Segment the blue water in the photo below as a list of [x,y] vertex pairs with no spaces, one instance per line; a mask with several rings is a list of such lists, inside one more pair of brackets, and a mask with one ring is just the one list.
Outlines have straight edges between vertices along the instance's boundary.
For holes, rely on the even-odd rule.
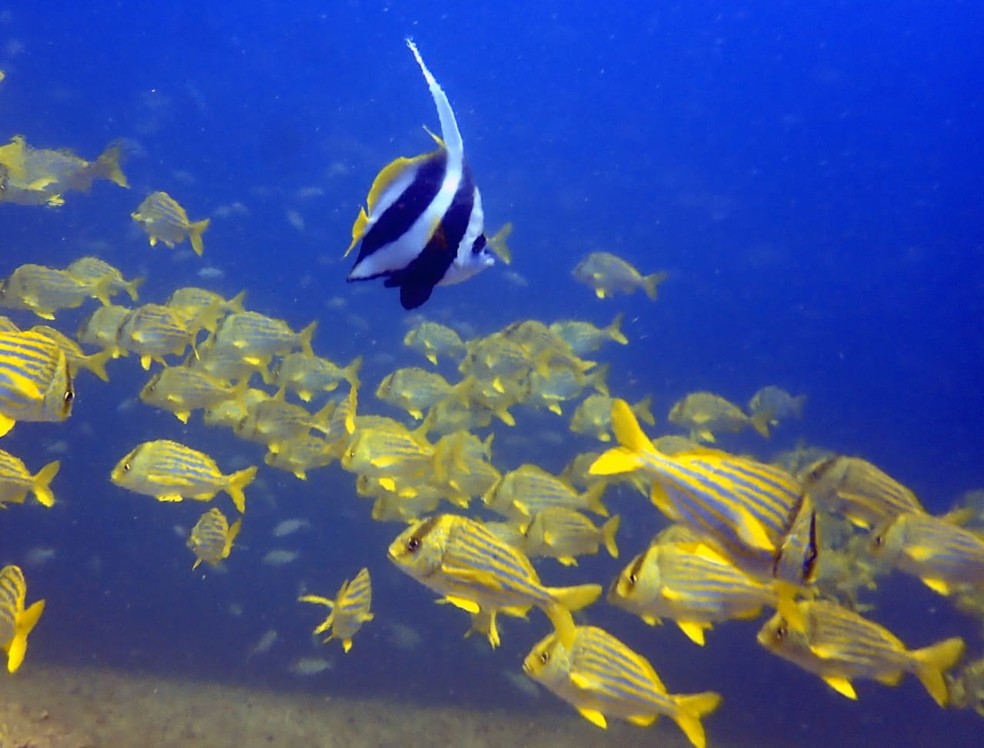
[[[605,351],[613,392],[632,400],[652,393],[662,430],[669,405],[688,392],[708,388],[742,404],[762,384],[809,395],[804,421],[783,427],[767,446],[753,437],[731,437],[723,446],[767,456],[800,440],[871,460],[914,489],[930,510],[944,512],[963,491],[982,486],[981,446],[984,442],[984,212],[983,7],[972,2],[911,2],[817,2],[634,4],[630,11],[611,3],[64,3],[55,11],[15,0],[0,11],[0,138],[23,133],[35,147],[65,147],[93,159],[111,139],[125,138],[130,191],[103,182],[56,210],[0,204],[0,276],[26,261],[58,266],[95,252],[130,275],[148,276],[140,300],[162,302],[176,286],[204,284],[228,296],[247,288],[247,306],[300,326],[319,319],[315,350],[340,362],[364,355],[362,412],[389,412],[370,396],[380,378],[395,367],[420,362],[400,345],[408,320],[391,290],[345,283],[350,226],[377,170],[394,156],[421,153],[431,145],[421,126],[438,127],[432,102],[402,38],[411,34],[452,101],[492,230],[512,220],[515,283],[498,267],[456,288],[437,289],[425,315],[486,334],[516,320],[579,317],[602,324],[624,311],[630,347]],[[459,638],[467,621],[388,565],[384,549],[400,526],[372,523],[350,476],[334,465],[303,482],[263,467],[251,507],[226,573],[195,573],[175,525],[193,525],[201,504],[162,505],[111,486],[108,471],[136,442],[173,437],[208,449],[222,464],[260,462],[261,448],[141,405],[118,407],[138,393],[147,375],[131,359],[111,364],[109,386],[81,374],[75,414],[65,425],[20,424],[1,444],[33,465],[49,459],[52,442],[67,442],[54,510],[17,506],[0,514],[0,561],[20,562],[31,547],[56,548],[55,559],[28,572],[30,596],[45,596],[49,606],[29,645],[31,660],[112,666],[187,677],[475,706],[508,706],[525,715],[568,708],[550,697],[531,702],[501,678],[542,634],[543,620],[505,624],[504,646],[492,657]],[[895,690],[863,682],[857,704],[834,695],[818,680],[758,651],[749,622],[719,627],[700,651],[670,626],[655,630],[600,604],[588,616],[648,655],[673,691],[721,690],[725,706],[706,721],[711,746],[739,738],[777,745],[969,743],[980,718],[936,709],[911,677]],[[294,602],[301,585],[328,596],[365,564],[373,571],[376,616],[344,659],[332,642],[333,672],[307,681],[284,673],[292,657],[319,654],[308,642],[320,611]],[[958,632],[980,656],[980,625],[955,614],[916,582],[895,577],[878,592],[880,619],[914,647]],[[595,443],[566,433],[566,420],[524,411],[514,432],[496,425],[495,462],[503,470],[531,460],[553,471]],[[150,247],[128,215],[149,192],[160,188],[178,198],[193,219],[213,215],[204,259]],[[656,304],[639,295],[602,303],[569,275],[581,255],[602,248],[669,277]],[[635,495],[608,497],[629,518],[620,535],[623,559],[588,559],[575,571],[541,563],[547,581],[609,580],[646,542],[659,520]],[[423,639],[416,650],[399,650],[387,636],[389,621],[413,627]],[[284,517],[306,517],[315,529],[278,541],[269,530]],[[270,627],[281,635],[270,654],[246,661],[248,648]],[[300,552],[295,563],[273,568],[260,561],[275,546]],[[58,316],[61,329],[73,331],[90,307]],[[249,211],[218,218],[214,211],[235,202]],[[225,274],[207,282],[195,275],[206,264]]]

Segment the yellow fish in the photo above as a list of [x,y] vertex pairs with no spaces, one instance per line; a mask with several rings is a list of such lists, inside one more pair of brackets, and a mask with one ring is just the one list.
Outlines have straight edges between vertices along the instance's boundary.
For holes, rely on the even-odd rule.
[[135,353],[141,357],[141,366],[148,371],[152,360],[166,366],[165,355],[182,355],[189,345],[194,348],[197,330],[190,326],[191,320],[173,308],[156,304],[147,304],[132,311],[124,320],[117,335],[117,343],[124,350]]
[[444,377],[437,373],[424,370],[417,367],[405,367],[393,371],[382,380],[375,393],[377,398],[384,402],[404,410],[418,420],[423,418],[423,412],[451,394],[453,387]]
[[293,473],[299,480],[307,480],[307,471],[328,466],[339,458],[339,454],[327,440],[321,437],[306,435],[302,435],[268,445],[268,451],[264,459],[266,465]]
[[44,466],[37,474],[32,476],[22,461],[4,450],[0,450],[0,508],[9,503],[23,503],[28,492],[33,493],[38,502],[47,508],[53,506],[55,499],[49,485],[59,471],[60,465],[59,461],[52,462]]
[[333,392],[343,380],[348,382],[351,387],[358,387],[360,383],[358,373],[362,364],[362,356],[357,357],[346,366],[341,367],[327,359],[303,352],[295,352],[284,357],[273,374],[273,385],[292,391],[304,402],[309,402],[316,392]]
[[760,630],[757,637],[759,644],[775,654],[822,678],[831,688],[847,698],[857,699],[851,680],[855,678],[875,679],[886,685],[897,685],[906,671],[915,674],[937,704],[944,708],[948,702],[948,692],[942,673],[956,665],[966,648],[961,638],[951,638],[921,650],[908,650],[902,642],[885,628],[832,602],[817,600],[796,603],[806,624],[805,632],[796,631],[780,613],[776,613]]
[[778,425],[781,421],[793,418],[801,418],[803,408],[807,399],[806,395],[794,396],[780,387],[771,385],[760,388],[750,399],[748,405],[748,412],[752,417],[764,412],[768,415],[768,421],[770,425]]
[[545,556],[554,558],[564,565],[577,565],[576,557],[582,555],[595,555],[600,547],[603,543],[612,558],[618,558],[619,553],[615,538],[620,522],[620,515],[613,516],[600,527],[596,526],[591,520],[576,510],[565,507],[551,507],[538,512],[534,515],[525,532],[526,541],[525,550],[530,557]]
[[196,287],[184,287],[175,290],[167,300],[166,305],[175,308],[192,321],[194,327],[207,330],[211,332],[215,330],[218,323],[226,314],[243,312],[243,301],[247,292],[243,291],[234,297],[227,300],[217,293]]
[[112,352],[107,350],[91,354],[85,354],[77,342],[58,330],[49,326],[42,326],[38,325],[31,328],[32,331],[37,332],[49,338],[60,347],[65,354],[70,371],[77,372],[81,370],[89,371],[103,381],[108,383],[109,379],[104,365],[112,358]]
[[498,538],[480,522],[458,515],[442,514],[414,522],[390,544],[388,557],[402,571],[432,590],[444,596],[444,600],[474,615],[483,611],[491,616],[488,639],[493,648],[500,644],[494,616],[499,611],[513,615],[532,606],[539,607],[550,618],[562,642],[572,645],[575,633],[571,612],[592,604],[601,592],[600,586],[592,584],[565,588],[545,587],[526,555]]
[[202,515],[191,530],[186,546],[195,553],[196,560],[193,566],[193,571],[204,561],[213,567],[229,556],[233,543],[241,528],[241,518],[237,520],[230,526],[226,517],[219,509],[213,507]]
[[283,391],[274,396],[248,407],[246,415],[234,428],[234,433],[241,438],[270,446],[306,436],[313,429],[325,434],[329,432],[328,421],[335,407],[335,403],[329,401],[323,409],[313,414],[301,406],[284,402]]
[[251,363],[268,363],[274,355],[285,355],[298,348],[308,355],[313,355],[311,342],[317,327],[317,320],[312,322],[299,332],[294,332],[284,320],[273,318],[254,312],[247,311],[233,313],[222,319],[213,336],[212,347],[220,349],[226,347],[230,347],[238,351],[242,358]]
[[245,392],[245,382],[234,388],[222,381],[203,372],[179,366],[177,367],[166,367],[153,376],[140,392],[139,397],[142,402],[171,412],[183,423],[187,423],[192,410],[214,408],[221,402],[232,399],[242,398]]
[[320,625],[314,629],[313,634],[317,635],[328,632],[328,636],[322,641],[326,643],[333,639],[341,639],[344,652],[348,653],[352,645],[352,638],[361,628],[363,624],[372,620],[374,616],[370,611],[372,594],[370,574],[368,568],[362,568],[353,579],[344,581],[334,600],[315,595],[305,595],[298,598],[299,602],[305,602],[324,605],[330,608],[330,613]]
[[25,609],[26,597],[26,581],[21,568],[12,564],[0,569],[0,648],[7,654],[7,668],[9,673],[15,673],[22,663],[26,652],[28,636],[37,623],[45,607],[45,600],[38,600]]
[[656,625],[663,617],[673,619],[685,635],[700,646],[705,644],[704,633],[715,623],[733,619],[754,618],[761,614],[763,606],[776,605],[776,594],[771,585],[751,578],[735,567],[726,559],[699,542],[686,541],[679,543],[655,542],[626,567],[612,585],[608,594],[608,601],[641,617],[647,624]]
[[619,312],[608,326],[599,328],[589,322],[577,320],[563,320],[552,323],[548,328],[568,344],[575,355],[582,356],[594,352],[607,342],[614,342],[625,346],[629,341],[621,331],[621,327],[625,315]]
[[583,493],[579,493],[555,476],[532,464],[525,464],[505,474],[483,497],[485,504],[493,511],[521,522],[528,521],[537,513],[549,508],[585,509],[606,517],[609,513],[601,500],[606,487],[604,483],[597,483]]
[[566,646],[554,631],[535,645],[524,660],[523,668],[526,675],[569,703],[586,719],[600,728],[607,728],[606,715],[621,718],[639,726],[650,726],[661,714],[672,718],[696,748],[704,748],[706,740],[701,718],[714,711],[721,701],[720,695],[712,692],[684,695],[671,695],[648,660],[602,629],[590,626],[578,626],[572,643]]
[[636,268],[620,257],[606,252],[593,252],[582,259],[575,268],[573,272],[575,279],[593,289],[598,299],[603,299],[611,297],[618,293],[630,294],[641,288],[651,300],[656,301],[658,294],[658,286],[667,279],[667,273],[659,272],[644,276]]
[[105,261],[95,257],[87,256],[74,261],[66,268],[65,272],[86,284],[89,288],[90,294],[97,298],[108,298],[125,291],[133,302],[138,301],[138,290],[145,280],[141,276],[127,282],[119,270]]
[[449,327],[433,322],[423,321],[413,328],[404,336],[403,344],[424,355],[432,364],[437,365],[440,357],[449,359],[454,363],[459,362],[466,353],[466,347],[458,333]]
[[111,473],[112,483],[134,492],[154,497],[163,502],[180,501],[185,498],[209,502],[220,490],[228,493],[239,512],[243,513],[245,509],[245,498],[243,490],[254,478],[257,468],[253,466],[229,475],[222,475],[212,457],[176,442],[165,440],[143,442],[120,460]]
[[38,422],[58,422],[66,420],[71,413],[75,394],[66,356],[60,347],[48,337],[40,333],[27,331],[19,333],[0,333],[0,436],[5,435],[17,421]]
[[869,550],[879,562],[917,577],[933,590],[941,595],[949,595],[955,586],[968,585],[984,590],[984,540],[978,534],[940,518],[920,512],[902,514],[884,523],[872,533]]
[[77,308],[93,294],[105,304],[111,303],[105,289],[109,283],[108,277],[94,288],[87,282],[79,279],[65,271],[34,264],[20,265],[6,280],[0,283],[0,306],[12,309],[30,310],[36,315],[46,320],[53,320],[59,310]]
[[[603,442],[609,442],[611,438],[611,428],[612,398],[604,394],[591,394],[579,404],[572,417],[570,427],[572,432],[589,436],[593,436]],[[630,407],[637,419],[649,425],[655,425],[655,418],[651,411],[652,397],[648,395]]]
[[171,249],[188,238],[196,254],[202,257],[203,249],[202,235],[209,225],[210,219],[191,222],[184,208],[165,192],[160,191],[149,194],[131,216],[148,235],[150,244],[153,248],[159,240]]
[[395,475],[407,478],[424,476],[432,471],[434,460],[434,448],[426,439],[420,429],[412,432],[396,421],[387,426],[357,428],[342,459],[342,467],[348,471],[373,477],[388,478]]
[[110,352],[113,359],[128,355],[128,351],[117,343],[121,327],[133,310],[127,307],[115,305],[98,307],[81,325],[76,336],[81,344],[98,346]]
[[689,430],[691,439],[695,441],[715,442],[715,432],[737,432],[750,426],[763,437],[769,437],[768,423],[770,419],[768,412],[760,412],[753,416],[747,415],[741,408],[722,397],[708,392],[696,392],[688,395],[673,405],[668,416],[669,422]]
[[926,513],[914,493],[869,462],[860,458],[841,456],[832,456],[813,463],[801,473],[800,480],[818,508],[844,517],[857,526],[868,529],[888,521],[904,513]]

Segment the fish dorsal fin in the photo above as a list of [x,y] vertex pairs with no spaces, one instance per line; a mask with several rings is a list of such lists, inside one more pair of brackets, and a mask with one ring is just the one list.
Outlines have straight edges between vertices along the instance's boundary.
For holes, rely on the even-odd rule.
[[448,152],[449,164],[449,169],[459,168],[463,162],[463,144],[453,111],[445,93],[431,73],[424,62],[414,42],[409,38],[405,41],[414,56],[425,78],[435,103],[441,125],[441,132],[444,145]]
[[377,175],[370,189],[367,200],[368,217],[375,218],[375,209],[379,202],[381,195],[405,173],[433,155],[434,152],[413,157],[398,157],[384,167]]

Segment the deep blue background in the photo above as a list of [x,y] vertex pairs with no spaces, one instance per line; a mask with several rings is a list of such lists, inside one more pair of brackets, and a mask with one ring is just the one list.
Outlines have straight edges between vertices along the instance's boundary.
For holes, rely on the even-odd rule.
[[[239,201],[249,213],[213,217],[203,262],[225,272],[212,286],[228,295],[247,287],[249,307],[301,324],[320,318],[316,349],[339,361],[366,354],[364,407],[377,413],[370,390],[389,369],[417,361],[398,345],[408,323],[392,292],[346,284],[343,252],[354,216],[376,171],[390,159],[430,147],[420,125],[437,126],[431,98],[402,40],[412,34],[455,109],[492,230],[511,219],[518,286],[498,267],[458,288],[439,289],[424,312],[483,334],[517,319],[583,317],[603,324],[624,310],[630,347],[607,352],[614,391],[633,399],[653,393],[661,426],[671,402],[690,391],[709,388],[743,404],[760,385],[778,384],[809,397],[804,421],[784,428],[768,446],[742,438],[725,443],[767,455],[800,439],[870,459],[912,487],[932,510],[945,511],[962,491],[982,485],[984,324],[983,8],[972,2],[792,2],[632,4],[632,11],[611,3],[271,3],[61,3],[56,12],[25,2],[7,3],[0,19],[0,137],[22,133],[37,147],[68,147],[91,159],[112,139],[125,138],[131,191],[102,183],[57,211],[0,204],[0,275],[29,260],[58,266],[93,251],[130,273],[149,276],[142,300],[162,301],[175,286],[196,284],[202,260],[151,249],[127,216],[150,190],[166,189],[197,219]],[[327,595],[366,562],[375,574],[379,614],[344,665],[349,687],[406,693],[422,653],[394,655],[385,642],[384,621],[398,619],[425,632],[426,660],[447,663],[449,698],[480,703],[491,697],[454,666],[464,651],[492,673],[515,664],[541,628],[518,624],[506,630],[517,638],[492,660],[446,636],[464,622],[386,566],[381,553],[399,527],[373,525],[353,494],[352,478],[333,467],[306,484],[270,470],[261,473],[277,503],[255,498],[228,575],[186,574],[187,553],[170,525],[191,525],[201,506],[166,507],[123,494],[104,481],[110,466],[138,441],[169,435],[210,446],[220,461],[261,459],[252,446],[139,406],[118,412],[118,403],[137,394],[144,377],[132,360],[112,365],[110,387],[82,375],[77,413],[65,427],[21,425],[1,445],[37,464],[54,439],[70,442],[56,489],[64,507],[15,509],[0,514],[0,559],[16,560],[30,546],[53,546],[60,554],[30,578],[51,605],[28,656],[81,659],[197,674],[277,681],[276,667],[242,663],[241,653],[269,626],[281,630],[277,668],[298,653],[317,614],[292,603],[300,581]],[[796,724],[838,724],[863,709],[882,738],[895,708],[912,698],[930,730],[959,729],[960,718],[934,710],[912,681],[899,691],[866,685],[860,707],[827,695],[823,684],[766,659],[747,642],[751,628],[737,623],[704,651],[667,665],[666,681],[679,690],[722,688],[727,704],[708,729],[723,736],[760,711],[754,729],[783,740],[776,683],[794,683],[780,698],[816,700],[816,719],[797,713]],[[665,269],[670,275],[655,306],[640,295],[601,304],[569,274],[584,252],[613,250],[647,272]],[[542,431],[565,433],[565,421],[526,414],[515,431],[498,429],[496,461],[504,470],[530,458],[516,437],[532,439],[535,459],[554,470],[591,442],[573,437],[556,446]],[[652,631],[601,609],[596,618],[633,638],[683,645],[676,630]],[[310,517],[317,530],[277,544],[268,529],[288,515]],[[920,645],[956,623],[926,625],[916,614],[900,616],[899,627]],[[297,564],[276,570],[258,563],[267,549],[283,545],[302,551]],[[637,524],[622,531],[623,558],[643,548],[649,531],[640,506]],[[734,705],[747,672],[764,679],[763,696]],[[611,578],[620,563],[600,560],[570,578]],[[832,727],[796,740],[817,743],[837,738]],[[939,601],[913,588],[920,612]],[[550,582],[562,583],[565,571],[545,565]],[[304,218],[303,231],[286,220],[290,209]],[[243,618],[229,618],[228,603],[244,605]],[[516,700],[500,680],[496,697]],[[69,331],[79,318],[60,315]]]

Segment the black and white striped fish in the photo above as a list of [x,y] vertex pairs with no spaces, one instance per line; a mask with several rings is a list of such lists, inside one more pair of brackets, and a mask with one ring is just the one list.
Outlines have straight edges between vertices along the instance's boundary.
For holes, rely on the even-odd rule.
[[407,44],[421,68],[437,107],[441,128],[441,138],[433,136],[439,147],[430,153],[410,158],[401,157],[384,167],[375,178],[368,196],[367,207],[362,209],[353,226],[351,243],[346,256],[361,242],[358,258],[348,277],[349,282],[384,277],[386,287],[399,287],[401,303],[405,309],[414,309],[428,300],[435,286],[461,282],[495,263],[487,247],[481,199],[470,169],[465,163],[461,136],[447,96],[427,68],[414,43],[408,39]]

